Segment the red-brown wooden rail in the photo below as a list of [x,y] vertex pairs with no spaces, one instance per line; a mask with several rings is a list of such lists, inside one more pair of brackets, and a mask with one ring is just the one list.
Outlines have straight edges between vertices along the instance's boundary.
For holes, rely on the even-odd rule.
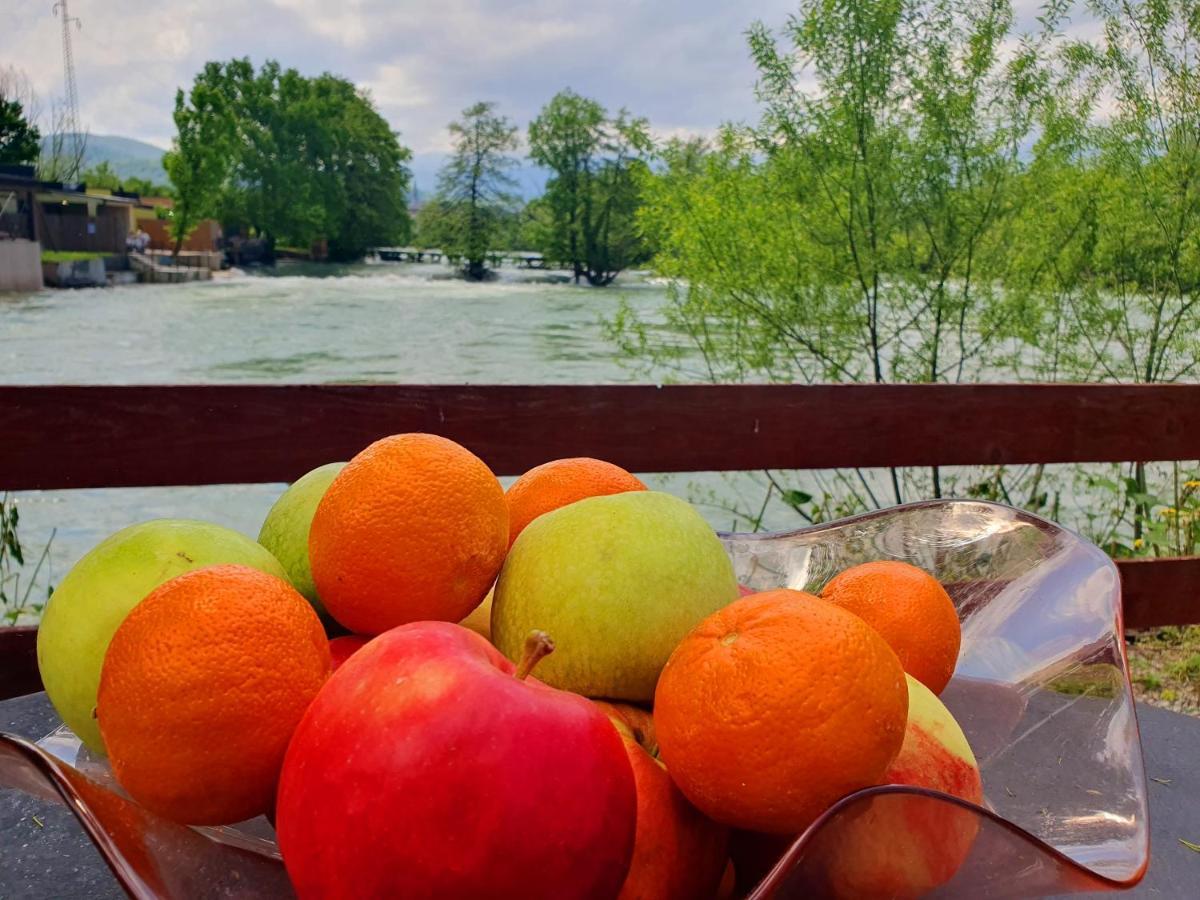
[[1200,385],[1138,386],[1100,385],[574,386],[206,385],[198,386],[0,386],[0,490],[288,481],[322,462],[346,458],[379,436],[404,431],[431,431],[459,441],[484,458],[498,474],[516,474],[542,461],[590,453],[640,472],[1129,461],[1200,459]]
[[[327,385],[0,386],[0,490],[207,484],[289,481],[319,464],[348,457],[379,436],[406,431],[430,431],[457,440],[479,454],[499,474],[515,474],[548,459],[581,454],[606,458],[636,472],[716,471],[853,467],[1200,460],[1200,385],[1055,385],[905,385],[467,386]],[[1200,558],[1120,561],[1128,627],[1200,622]],[[30,659],[30,631],[0,639],[0,685],[9,660]]]

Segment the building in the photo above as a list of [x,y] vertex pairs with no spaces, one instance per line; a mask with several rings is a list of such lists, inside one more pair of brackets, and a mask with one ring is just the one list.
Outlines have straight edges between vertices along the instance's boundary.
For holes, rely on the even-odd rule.
[[68,186],[43,182],[35,194],[35,211],[38,238],[44,250],[97,253],[114,256],[126,254],[128,236],[136,231],[134,212],[138,204],[137,198],[76,189],[83,186]]
[[[173,246],[168,234],[171,200],[149,197],[144,201],[138,195],[37,180],[32,166],[0,166],[0,291],[33,291],[43,287],[43,252],[48,251],[82,252],[107,257],[124,257],[130,245],[168,250]],[[202,222],[184,245],[187,250],[214,251],[220,242],[220,227],[214,221]]]
[[35,194],[39,183],[33,180],[32,167],[2,166],[0,170],[0,291],[34,291],[42,289],[41,248],[38,238]]

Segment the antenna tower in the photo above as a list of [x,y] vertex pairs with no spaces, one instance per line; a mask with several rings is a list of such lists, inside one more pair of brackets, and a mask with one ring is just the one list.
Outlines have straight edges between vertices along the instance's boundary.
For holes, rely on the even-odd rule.
[[71,27],[73,23],[78,30],[82,27],[80,19],[69,14],[67,0],[58,0],[51,9],[55,15],[60,15],[62,24],[62,38],[66,96],[66,109],[64,127],[68,130],[72,147],[70,179],[77,177],[81,156],[82,138],[80,128],[78,110],[78,97],[71,39]]

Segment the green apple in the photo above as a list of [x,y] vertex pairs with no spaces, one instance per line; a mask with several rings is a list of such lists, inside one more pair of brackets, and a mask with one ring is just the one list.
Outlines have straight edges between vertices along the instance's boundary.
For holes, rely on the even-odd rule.
[[56,588],[47,605],[38,631],[37,654],[41,677],[47,693],[59,715],[90,749],[103,753],[103,743],[93,714],[104,656],[115,631],[134,606],[159,585],[187,571],[218,564],[243,564],[286,580],[285,570],[269,551],[246,536],[217,525],[198,521],[165,519],[146,522],[123,529],[100,543],[81,558]]
[[308,536],[314,514],[328,487],[344,466],[344,461],[321,466],[307,473],[289,486],[277,500],[268,513],[259,533],[258,542],[266,548],[281,562],[292,584],[313,606],[319,614],[325,614],[312,577],[308,552]]
[[737,598],[739,593],[730,559],[709,524],[689,504],[668,494],[646,491],[594,497],[579,501],[536,518],[518,537],[505,561],[495,591],[491,621],[492,641],[509,659],[519,659],[530,630],[541,629],[553,638],[557,651],[539,665],[538,678],[556,687],[594,697],[644,702],[652,700],[658,676],[675,646],[698,622]]

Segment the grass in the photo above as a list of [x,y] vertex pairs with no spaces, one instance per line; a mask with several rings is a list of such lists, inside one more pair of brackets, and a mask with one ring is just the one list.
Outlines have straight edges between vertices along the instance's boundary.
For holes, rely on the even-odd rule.
[[41,259],[43,263],[55,263],[72,262],[104,258],[111,254],[106,254],[97,252],[77,251],[53,251],[43,250]]
[[1165,628],[1129,633],[1127,648],[1134,691],[1139,699],[1151,704],[1200,717],[1200,626],[1164,627]]
[[1119,669],[1111,664],[1106,663],[1077,667],[1047,683],[1046,687],[1051,690],[1068,695],[1083,695],[1108,698],[1115,696],[1121,685],[1121,675]]

